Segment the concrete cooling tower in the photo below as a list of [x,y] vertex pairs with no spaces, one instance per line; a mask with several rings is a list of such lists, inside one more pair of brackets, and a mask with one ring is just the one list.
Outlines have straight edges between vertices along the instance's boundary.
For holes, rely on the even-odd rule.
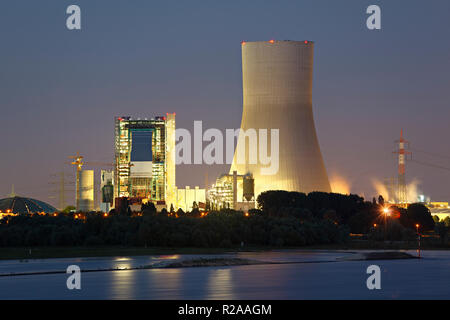
[[[241,130],[230,171],[230,175],[236,170],[238,174],[253,174],[255,186],[255,196],[267,190],[279,190],[296,191],[308,193],[314,191],[332,192],[330,186],[316,134],[312,108],[312,92],[313,58],[314,43],[310,41],[276,41],[272,40],[263,42],[242,42],[243,107]],[[278,172],[269,175],[261,173],[261,168],[268,167],[259,162],[252,165],[249,161],[249,152],[253,154],[255,149],[249,149],[250,139],[242,133],[252,128],[256,130],[267,129],[267,139],[270,143],[270,129],[279,129],[279,163]],[[245,148],[245,162],[236,160],[239,148]],[[270,156],[271,146],[269,142],[268,152]]]

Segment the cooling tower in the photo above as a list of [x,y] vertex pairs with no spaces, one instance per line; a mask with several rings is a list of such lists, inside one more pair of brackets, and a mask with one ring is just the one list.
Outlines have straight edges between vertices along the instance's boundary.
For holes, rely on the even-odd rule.
[[[264,42],[242,42],[242,51],[243,97],[243,111],[240,134],[231,167],[230,174],[235,170],[240,174],[253,173],[256,197],[262,192],[269,190],[279,190],[296,191],[308,193],[314,191],[332,192],[330,186],[316,134],[312,108],[312,91],[313,57],[314,43],[309,41],[300,42],[296,41],[270,41]],[[249,140],[242,133],[252,128],[256,130],[265,129],[269,132],[273,129],[279,129],[279,162],[278,171],[274,174],[262,174],[261,169],[268,166],[260,163],[252,164],[249,160],[249,153],[255,153],[249,150]],[[237,161],[237,153],[240,148],[245,149],[245,161]],[[270,155],[271,147],[270,143],[268,149]],[[268,134],[268,143],[270,140],[270,132]]]

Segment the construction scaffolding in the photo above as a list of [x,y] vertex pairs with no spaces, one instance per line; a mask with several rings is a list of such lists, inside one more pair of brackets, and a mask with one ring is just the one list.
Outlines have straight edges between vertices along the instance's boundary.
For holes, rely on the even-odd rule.
[[175,185],[175,114],[167,114],[167,117],[156,117],[152,119],[133,119],[129,117],[116,117],[115,122],[115,157],[114,198],[132,198],[136,202],[144,203],[148,201],[159,203],[166,203],[173,196]]

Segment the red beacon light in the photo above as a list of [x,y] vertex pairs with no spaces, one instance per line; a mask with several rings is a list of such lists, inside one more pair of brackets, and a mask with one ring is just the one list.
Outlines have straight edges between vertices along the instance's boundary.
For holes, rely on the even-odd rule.
[[241,45],[245,45],[247,43],[245,41],[241,41]]
[[303,42],[306,44],[310,43],[306,40]]

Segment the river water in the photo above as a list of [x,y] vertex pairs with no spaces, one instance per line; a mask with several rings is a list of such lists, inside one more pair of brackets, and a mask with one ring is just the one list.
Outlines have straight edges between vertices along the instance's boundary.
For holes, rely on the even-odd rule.
[[[238,253],[215,255],[183,255],[95,258],[77,258],[34,260],[0,260],[0,299],[258,299],[450,299],[450,251],[428,251],[422,252],[423,259],[365,261],[347,261],[346,259],[355,255],[356,251],[321,251],[288,250],[251,253]],[[160,266],[176,261],[199,258],[230,257],[278,263],[269,264],[215,267],[163,268],[132,270],[126,269],[151,265]],[[64,272],[68,265],[78,265],[81,269],[81,290],[67,290],[66,281],[69,275],[64,273],[38,274],[44,272]],[[366,285],[367,267],[374,264],[381,268],[381,290],[369,290]],[[82,272],[96,269],[119,269],[114,271]],[[38,273],[29,275],[9,275],[13,273]]]

